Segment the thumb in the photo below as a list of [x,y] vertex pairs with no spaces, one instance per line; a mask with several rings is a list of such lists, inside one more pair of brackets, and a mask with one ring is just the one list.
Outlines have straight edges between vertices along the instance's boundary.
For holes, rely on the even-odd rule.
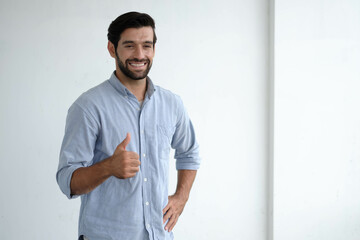
[[126,137],[118,146],[119,149],[123,151],[126,151],[126,148],[130,141],[131,137],[130,133],[127,133]]

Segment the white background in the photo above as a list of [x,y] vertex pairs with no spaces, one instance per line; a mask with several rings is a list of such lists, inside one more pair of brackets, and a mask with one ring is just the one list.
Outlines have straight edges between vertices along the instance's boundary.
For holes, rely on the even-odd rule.
[[336,0],[326,1],[303,0],[299,1],[277,0],[275,4],[275,49],[274,114],[275,118],[274,135],[274,240],[360,240],[360,38],[360,0]]
[[[115,67],[114,61],[107,52],[107,29],[111,21],[121,14],[133,10],[149,13],[156,21],[158,40],[155,59],[150,75],[154,82],[181,96],[195,125],[203,161],[188,203],[174,231],[176,239],[203,240],[230,239],[264,240],[313,239],[360,239],[360,118],[359,107],[360,53],[360,8],[358,0],[306,1],[295,0],[283,1],[252,0],[230,1],[80,1],[18,1],[0,1],[0,190],[0,239],[76,239],[80,199],[68,200],[59,190],[55,178],[67,109],[81,93],[107,79]],[[171,171],[171,189],[175,189],[176,175],[173,163]]]

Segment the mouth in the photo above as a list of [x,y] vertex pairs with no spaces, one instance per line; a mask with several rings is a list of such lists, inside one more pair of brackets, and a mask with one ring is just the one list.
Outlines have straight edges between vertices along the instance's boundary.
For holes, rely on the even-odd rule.
[[129,67],[133,69],[135,71],[142,71],[146,70],[148,63],[149,65],[149,60],[147,59],[130,59],[126,61]]
[[146,65],[148,63],[145,62],[141,62],[143,63],[129,63],[129,65],[136,68],[140,68]]

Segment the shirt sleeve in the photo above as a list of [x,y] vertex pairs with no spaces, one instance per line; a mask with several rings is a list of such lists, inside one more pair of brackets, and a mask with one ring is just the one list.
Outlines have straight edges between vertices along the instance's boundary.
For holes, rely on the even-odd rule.
[[57,182],[61,190],[69,199],[79,197],[75,195],[71,195],[70,182],[74,171],[79,168],[91,165],[94,155],[94,151],[98,130],[98,125],[94,119],[88,114],[75,102],[69,109],[66,121],[65,133],[60,152],[58,171],[56,175]]
[[180,98],[179,97],[178,109],[177,114],[178,112],[178,118],[174,135],[171,144],[173,149],[175,149],[176,169],[179,170],[195,170],[199,169],[201,160],[199,156],[199,147],[196,138],[194,128],[190,119]]

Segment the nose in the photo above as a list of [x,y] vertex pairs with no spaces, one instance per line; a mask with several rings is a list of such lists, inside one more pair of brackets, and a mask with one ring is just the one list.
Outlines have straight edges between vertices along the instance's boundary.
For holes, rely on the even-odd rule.
[[136,58],[140,60],[146,57],[145,56],[143,49],[141,48],[143,47],[137,46],[139,47],[136,47],[134,54],[134,58]]

